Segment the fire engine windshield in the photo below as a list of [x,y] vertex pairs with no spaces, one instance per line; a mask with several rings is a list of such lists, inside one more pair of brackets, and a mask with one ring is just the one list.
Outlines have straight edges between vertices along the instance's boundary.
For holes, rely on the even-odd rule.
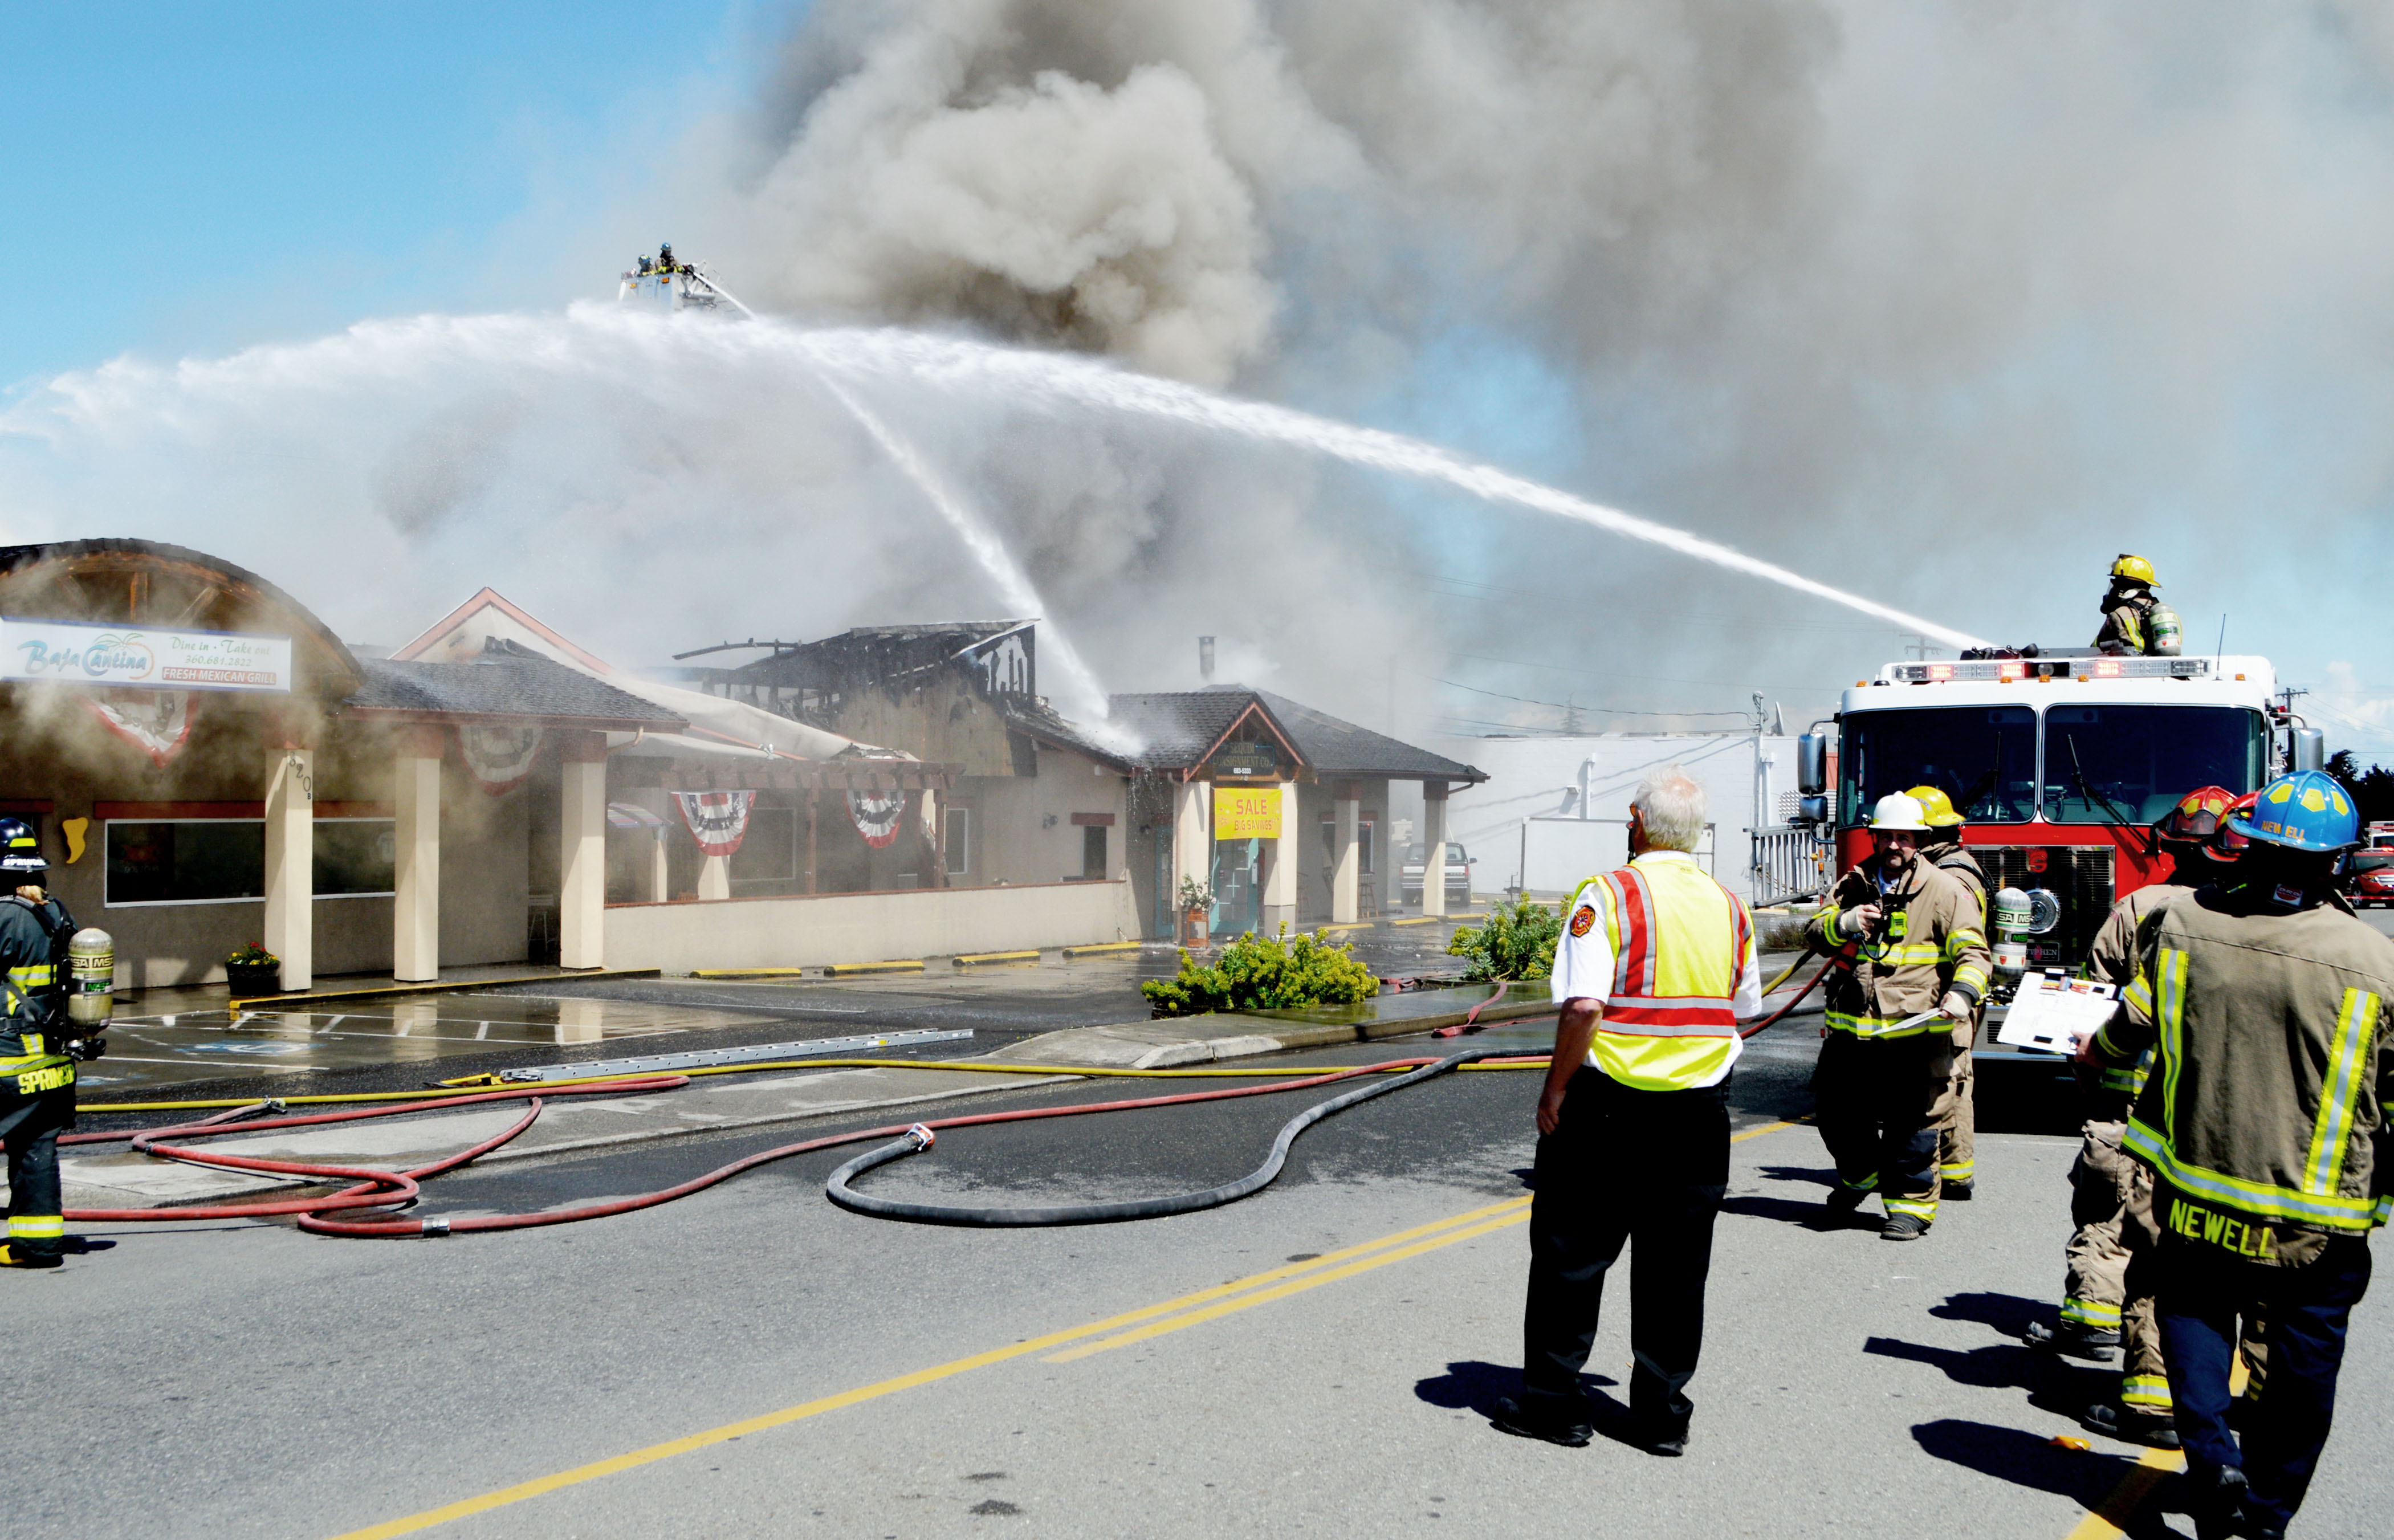
[[1843,723],[1840,768],[1843,824],[1865,823],[1878,797],[1926,783],[1942,788],[1969,822],[2025,823],[2032,814],[2036,793],[2035,755],[2037,730],[2033,710],[2021,706],[1877,711],[1849,714]]
[[2149,823],[2165,814],[2190,790],[2211,783],[2242,793],[2259,785],[2268,739],[2260,714],[2237,707],[2056,704],[2046,710],[2043,814],[2049,822]]

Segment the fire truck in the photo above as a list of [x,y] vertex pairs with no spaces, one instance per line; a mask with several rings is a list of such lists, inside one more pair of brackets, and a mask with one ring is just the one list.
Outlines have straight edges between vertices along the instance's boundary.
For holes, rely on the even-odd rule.
[[[1869,813],[1880,796],[1927,783],[1944,789],[1966,820],[1962,840],[1987,875],[1990,899],[2007,887],[2027,895],[2034,916],[2026,941],[2026,970],[2076,970],[2116,898],[2165,875],[2149,828],[2190,790],[2209,783],[2246,793],[2289,767],[2316,769],[2324,761],[2323,739],[2281,704],[2270,662],[2256,656],[2120,657],[2083,650],[2020,650],[2019,655],[1966,655],[1960,661],[1892,662],[1843,693],[1833,734],[1812,731],[1798,739],[1798,773],[1806,817],[1830,839],[1833,868],[1841,875],[1870,854]],[[1999,975],[1979,1055],[2054,1063],[2053,1056],[1994,1042],[2015,976]]]

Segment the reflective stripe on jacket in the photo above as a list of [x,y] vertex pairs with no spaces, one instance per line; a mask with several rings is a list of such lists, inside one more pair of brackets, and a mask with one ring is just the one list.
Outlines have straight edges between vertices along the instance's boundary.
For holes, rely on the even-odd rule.
[[[1915,860],[1900,888],[1882,896],[1876,889],[1874,857],[1841,876],[1828,905],[1812,917],[1806,929],[1808,946],[1833,958],[1825,1002],[1826,1026],[1869,1039],[1911,1036],[1928,1030],[1929,1023],[1901,1026],[1910,1018],[1937,1009],[1950,990],[1975,1005],[1985,995],[1992,963],[1975,898],[1960,881],[1924,860]],[[1835,928],[1840,914],[1874,902],[1883,908],[1882,925],[1874,934],[1858,941],[1841,937]]]
[[[2089,978],[2124,990],[2135,982],[2138,974],[2137,934],[2144,919],[2173,899],[2194,891],[2191,887],[2176,884],[2151,884],[2123,896],[2113,906],[2091,942],[2085,970]],[[2130,1102],[2142,1092],[2153,1061],[2153,1050],[2150,1047],[2131,1063],[2103,1067],[2101,1087],[2108,1096],[2123,1097]]]
[[2155,1065],[2131,1116],[2123,1145],[2188,1200],[2268,1225],[2332,1232],[2361,1232],[2387,1219],[2384,1094],[2394,1058],[2386,1051],[2387,1001],[2394,996],[2394,943],[2333,902],[2289,914],[2265,906],[2258,888],[2207,888],[2157,908],[2138,928],[2139,968],[2112,1020],[2096,1037],[2096,1056],[2106,1064],[2124,1065],[2155,1047]]
[[1639,1090],[1679,1090],[1717,1084],[1739,1055],[1736,1016],[1742,988],[1759,983],[1751,917],[1743,902],[1678,852],[1651,852],[1623,868],[1583,882],[1567,909],[1570,926],[1584,935],[1598,925],[1614,958],[1610,985],[1590,1050],[1590,1061],[1612,1078]]

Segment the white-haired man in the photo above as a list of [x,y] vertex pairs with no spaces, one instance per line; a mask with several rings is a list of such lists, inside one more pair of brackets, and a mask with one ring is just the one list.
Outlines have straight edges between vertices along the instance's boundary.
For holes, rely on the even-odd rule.
[[1593,1347],[1605,1272],[1632,1242],[1630,1426],[1625,1441],[1661,1455],[1683,1454],[1692,1406],[1684,1390],[1698,1363],[1714,1223],[1725,1191],[1729,1160],[1726,1082],[1742,1046],[1735,1021],[1760,1011],[1760,982],[1750,913],[1690,858],[1704,827],[1705,793],[1682,766],[1670,766],[1641,783],[1630,805],[1627,866],[1585,881],[1571,901],[1552,974],[1552,998],[1561,1007],[1556,1046],[1539,1100],[1522,1396],[1499,1402],[1493,1422],[1501,1430],[1577,1447],[1595,1431],[1578,1375]]

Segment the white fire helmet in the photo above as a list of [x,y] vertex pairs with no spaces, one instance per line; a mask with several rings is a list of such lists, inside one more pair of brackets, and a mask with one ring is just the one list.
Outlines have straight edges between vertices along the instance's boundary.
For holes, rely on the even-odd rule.
[[1928,828],[1921,802],[1899,791],[1878,799],[1868,827],[1874,831],[1889,831],[1927,832]]

